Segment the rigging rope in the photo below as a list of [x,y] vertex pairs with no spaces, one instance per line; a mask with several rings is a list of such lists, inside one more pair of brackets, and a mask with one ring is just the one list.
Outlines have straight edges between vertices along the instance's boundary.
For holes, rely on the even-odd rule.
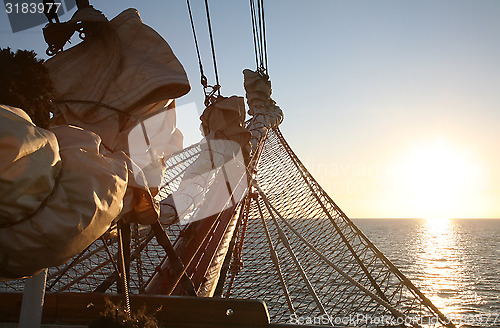
[[189,0],[187,0],[187,6],[190,19],[195,45],[198,59],[200,72],[201,76],[201,83],[204,88],[207,86],[207,79],[204,73],[201,57],[195,29],[191,8]]
[[209,9],[208,0],[205,0],[205,9],[207,20],[208,29],[211,48],[213,66],[214,70],[215,81],[215,85],[209,85],[207,78],[204,72],[200,51],[195,27],[191,8],[190,4],[190,0],[187,0],[187,4],[195,45],[198,59],[201,78],[201,85],[203,86],[205,98],[205,105],[208,106],[214,102],[216,92],[219,97],[220,95],[220,86],[217,67],[215,50],[213,37],[212,26],[211,22]]
[[264,11],[263,0],[259,0],[258,2],[259,18],[259,28],[260,38],[262,41],[262,52],[263,50],[262,59],[263,66],[265,69],[267,74],[267,47],[265,31],[265,26]]
[[216,60],[215,50],[213,38],[212,27],[210,17],[209,9],[208,0],[205,0],[205,8],[206,12],[208,29],[209,33],[211,47],[213,63],[214,71],[216,82],[216,86],[219,86],[219,88],[217,88],[218,95],[220,96],[220,87],[218,75]]
[[257,69],[260,73],[264,75],[268,75],[267,45],[266,34],[265,21],[264,8],[264,4],[263,0],[250,0],[250,5],[252,24],[252,28],[254,43],[254,47],[256,62]]
[[255,59],[256,63],[256,67],[259,67],[259,63],[258,52],[257,48],[259,43],[257,41],[256,26],[255,19],[256,21],[254,7],[253,2],[254,1],[250,0],[251,15],[252,23],[252,28],[254,44]]

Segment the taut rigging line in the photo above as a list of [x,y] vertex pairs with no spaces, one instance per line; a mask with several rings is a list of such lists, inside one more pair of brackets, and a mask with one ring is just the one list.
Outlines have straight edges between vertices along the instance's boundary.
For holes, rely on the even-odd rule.
[[264,0],[250,0],[250,5],[252,24],[252,30],[253,34],[255,55],[257,70],[261,75],[267,76],[268,74],[267,44],[266,37],[266,31],[264,9]]
[[215,81],[215,85],[209,85],[207,78],[204,72],[203,66],[200,53],[192,12],[190,4],[190,0],[186,0],[187,2],[187,6],[195,44],[198,59],[201,78],[201,85],[203,86],[205,97],[205,106],[209,106],[216,98],[215,94],[220,97],[220,86],[217,67],[215,50],[213,37],[212,26],[211,22],[209,9],[208,0],[205,0],[205,11],[206,15],[211,48],[212,58],[214,71]]

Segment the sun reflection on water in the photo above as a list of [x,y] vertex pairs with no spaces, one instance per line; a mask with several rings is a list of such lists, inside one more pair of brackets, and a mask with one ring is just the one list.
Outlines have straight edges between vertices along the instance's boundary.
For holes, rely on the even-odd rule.
[[461,258],[457,245],[456,235],[453,222],[449,219],[435,218],[425,220],[420,231],[420,250],[418,254],[417,262],[421,269],[421,277],[425,294],[443,313],[454,313],[457,309],[458,289],[459,291],[463,282],[461,278],[464,267],[460,260]]
[[498,288],[500,281],[500,220],[460,219],[415,219],[381,220],[361,220],[357,222],[369,233],[368,237],[373,240],[395,265],[446,315],[455,322],[457,327],[464,325],[476,327],[500,327],[500,295]]

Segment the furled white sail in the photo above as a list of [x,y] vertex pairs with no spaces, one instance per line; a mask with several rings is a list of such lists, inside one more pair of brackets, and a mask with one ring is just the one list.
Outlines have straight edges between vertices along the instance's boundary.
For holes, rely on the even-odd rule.
[[95,134],[75,127],[65,126],[57,126],[48,131],[34,125],[26,114],[21,109],[1,105],[0,110],[0,152],[2,159],[0,167],[0,280],[20,278],[32,275],[47,267],[60,265],[83,250],[105,232],[122,209],[122,202],[127,183],[127,167],[123,158],[116,154],[105,157],[99,153],[100,138]]

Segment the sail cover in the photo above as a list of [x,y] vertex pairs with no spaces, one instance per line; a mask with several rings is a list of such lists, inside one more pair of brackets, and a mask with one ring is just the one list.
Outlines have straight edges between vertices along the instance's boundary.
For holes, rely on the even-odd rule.
[[[165,114],[166,110],[175,112],[174,99],[187,93],[191,88],[183,67],[166,41],[154,30],[143,23],[136,9],[127,9],[110,21],[96,14],[97,10],[90,7],[76,13],[72,20],[100,25],[97,33],[92,34],[79,44],[50,58],[45,64],[55,85],[57,102],[54,120],[57,124],[68,124],[75,125],[96,133],[102,138],[102,143],[106,149],[113,151],[123,151],[141,163],[139,169],[153,170],[148,175],[156,188],[162,171],[157,169],[162,158],[182,148],[182,135],[175,127],[175,113]],[[143,187],[143,182],[134,180],[139,174],[135,170],[130,183],[137,187]],[[142,141],[136,141],[129,145],[129,139],[136,139],[138,132]],[[153,158],[153,163],[144,160]],[[161,129],[161,136],[156,137]],[[154,141],[154,146],[148,143]]]
[[127,182],[127,173],[125,161],[119,158],[105,157],[98,152],[100,138],[96,135],[78,128],[66,126],[53,127],[51,132],[35,126],[26,113],[19,109],[1,105],[0,110],[0,151],[2,159],[0,167],[0,280],[20,278],[34,274],[44,268],[62,264],[75,255],[81,252],[107,230],[113,220],[120,212]]

